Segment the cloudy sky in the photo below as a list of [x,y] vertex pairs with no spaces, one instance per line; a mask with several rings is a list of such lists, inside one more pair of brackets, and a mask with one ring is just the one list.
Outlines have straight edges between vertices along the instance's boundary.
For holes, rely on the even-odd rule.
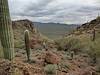
[[11,17],[13,20],[20,19],[29,19],[36,22],[54,22],[58,23],[56,22],[63,23],[72,23],[77,24],[86,22],[92,20],[90,19],[94,19],[98,14],[99,12],[100,14],[100,0],[8,0],[9,2]]

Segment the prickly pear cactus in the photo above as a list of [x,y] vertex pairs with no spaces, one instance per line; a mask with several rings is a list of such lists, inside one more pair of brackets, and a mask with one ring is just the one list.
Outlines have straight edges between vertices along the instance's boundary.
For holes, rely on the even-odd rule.
[[28,61],[30,61],[30,42],[29,31],[27,30],[25,30],[25,45],[27,56]]
[[13,36],[12,25],[10,17],[8,4],[8,0],[0,0],[0,35],[1,43],[3,47],[4,58],[7,59],[12,60],[14,57],[14,45]]

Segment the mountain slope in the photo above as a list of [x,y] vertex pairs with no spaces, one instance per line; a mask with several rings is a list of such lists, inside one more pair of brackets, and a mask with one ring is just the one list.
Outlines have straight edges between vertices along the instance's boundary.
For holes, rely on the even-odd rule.
[[49,37],[50,38],[55,39],[60,37],[64,35],[65,33],[70,31],[76,28],[77,26],[78,25],[70,24],[71,25],[57,23],[44,23],[34,22],[34,24],[39,31],[43,34]]
[[37,41],[38,42],[44,40],[42,39],[48,40],[48,38],[47,38],[40,33],[35,27],[33,23],[33,22],[30,21],[26,19],[25,20],[21,20],[13,21],[12,23],[14,34],[14,38],[15,42],[14,40],[15,44],[15,48],[23,48],[24,46],[24,32],[26,29],[30,31],[30,39],[33,40]]
[[77,30],[84,31],[88,30],[86,31],[91,30],[94,28],[99,29],[100,29],[100,16],[97,17],[97,18],[87,23],[83,24],[77,28]]
[[[27,61],[26,54],[25,49],[24,51],[24,46],[21,45],[24,45],[24,30],[28,29],[30,32],[30,36],[32,40],[34,37],[38,39],[43,38],[40,35],[40,34],[34,26],[32,22],[28,20],[18,20],[20,21],[15,21],[13,22],[13,26],[15,42],[15,57],[13,62],[13,65],[11,65],[12,62],[9,61],[4,59],[0,59],[0,75],[4,74],[5,75],[13,73],[15,74],[22,75],[41,75],[52,74],[56,75],[57,72],[57,75],[100,75],[99,70],[97,70],[99,66],[96,62],[96,64],[91,63],[92,57],[90,58],[88,54],[86,53],[80,52],[82,51],[82,47],[79,45],[84,41],[88,41],[87,42],[91,39],[84,38],[87,40],[84,40],[83,33],[80,38],[80,36],[81,35],[75,35],[69,36],[68,40],[66,36],[64,39],[63,37],[63,42],[61,39],[61,45],[66,44],[64,48],[63,46],[63,51],[61,50],[59,50],[55,47],[53,46],[56,44],[52,43],[49,48],[46,43],[46,47],[43,47],[39,49],[35,49],[31,49],[31,61]],[[76,54],[72,54],[71,50],[76,51]],[[77,41],[80,39],[81,43]],[[73,36],[74,40],[70,38],[72,38]],[[84,34],[86,37],[88,36]],[[74,39],[77,38],[78,40]],[[85,50],[84,48],[83,52]],[[100,42],[98,45],[99,46]],[[64,49],[67,48],[66,50]],[[93,50],[92,53],[94,52]],[[66,38],[67,40],[65,40]],[[88,46],[87,44],[86,46]],[[37,47],[39,48],[39,46]],[[19,49],[16,49],[17,48]],[[94,65],[91,65],[92,64]]]

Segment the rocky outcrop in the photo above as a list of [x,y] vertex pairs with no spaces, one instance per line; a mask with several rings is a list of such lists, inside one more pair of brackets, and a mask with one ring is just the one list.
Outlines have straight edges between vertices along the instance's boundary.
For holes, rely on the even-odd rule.
[[22,20],[12,21],[13,30],[14,29],[20,28],[25,30],[26,29],[27,29],[33,32],[35,31],[35,28],[33,22],[26,19],[24,20]]
[[48,51],[46,54],[45,59],[46,62],[50,64],[58,64],[61,60],[60,56],[59,56],[56,54],[52,52]]
[[29,30],[30,34],[30,42],[31,48],[34,48],[34,45],[38,44],[41,45],[41,41],[46,40],[48,40],[45,36],[40,33],[34,25],[35,24],[31,21],[26,19],[24,20],[22,20],[12,21],[12,23],[14,34],[15,47],[18,48],[23,48],[24,44],[24,32],[26,29]]

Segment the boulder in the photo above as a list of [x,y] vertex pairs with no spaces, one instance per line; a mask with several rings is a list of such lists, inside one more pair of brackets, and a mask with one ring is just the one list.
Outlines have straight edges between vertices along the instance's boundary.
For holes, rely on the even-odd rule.
[[45,61],[46,63],[53,64],[58,64],[61,60],[60,56],[59,56],[56,54],[52,52],[48,51],[47,53],[46,51]]

